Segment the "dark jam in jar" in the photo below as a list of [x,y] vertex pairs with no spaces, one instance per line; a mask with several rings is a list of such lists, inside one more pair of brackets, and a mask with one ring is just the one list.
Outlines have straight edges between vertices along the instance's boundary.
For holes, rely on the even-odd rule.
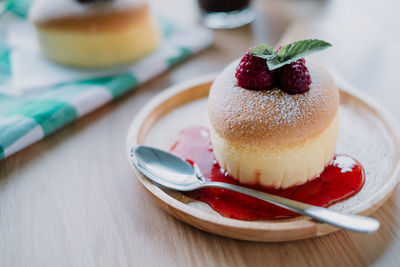
[[[257,185],[245,185],[241,184],[220,168],[214,157],[209,136],[208,128],[200,127],[194,127],[182,131],[171,149],[171,152],[188,160],[191,164],[196,163],[207,180],[222,182],[244,186],[265,192],[318,206],[325,207],[346,199],[354,195],[359,192],[364,184],[364,170],[360,163],[351,157],[346,155],[336,155],[321,174],[316,178],[303,184],[281,189]],[[206,203],[212,208],[225,217],[243,220],[267,220],[288,218],[297,216],[297,214],[249,196],[227,190],[215,188],[206,188],[184,193],[192,198]]]
[[228,12],[242,9],[246,8],[249,4],[250,0],[198,0],[200,6],[204,11],[209,12]]

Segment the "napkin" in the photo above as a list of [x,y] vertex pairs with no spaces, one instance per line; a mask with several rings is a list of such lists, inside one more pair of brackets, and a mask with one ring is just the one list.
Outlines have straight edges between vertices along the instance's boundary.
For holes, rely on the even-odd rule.
[[186,26],[178,25],[163,17],[158,17],[159,24],[162,29],[163,39],[159,49],[135,64],[102,70],[81,70],[60,66],[43,58],[36,41],[33,27],[26,19],[28,5],[26,1],[22,1],[24,5],[11,5],[6,13],[0,17],[0,159],[4,158],[43,138],[71,122],[129,91],[133,90],[139,85],[147,81],[181,61],[209,46],[213,40],[212,31],[199,26]]

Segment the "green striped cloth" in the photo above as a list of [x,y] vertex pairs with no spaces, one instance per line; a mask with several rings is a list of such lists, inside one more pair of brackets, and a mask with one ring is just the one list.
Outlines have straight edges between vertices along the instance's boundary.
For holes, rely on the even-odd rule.
[[[163,18],[160,24],[163,29],[163,42],[159,50],[149,57],[149,62],[144,59],[138,64],[141,69],[133,67],[112,76],[94,78],[57,83],[29,94],[14,94],[13,89],[14,80],[12,55],[16,48],[7,43],[0,28],[0,160],[43,138],[80,117],[129,91],[186,58],[210,45],[212,41],[212,34],[203,28],[183,28],[173,24]],[[20,20],[25,20],[30,2],[26,0],[9,1],[10,4],[3,8],[3,15],[0,19],[0,25],[5,25],[4,21],[14,21],[18,16]],[[163,53],[164,46],[168,51]],[[12,25],[8,25],[8,29],[12,29]]]

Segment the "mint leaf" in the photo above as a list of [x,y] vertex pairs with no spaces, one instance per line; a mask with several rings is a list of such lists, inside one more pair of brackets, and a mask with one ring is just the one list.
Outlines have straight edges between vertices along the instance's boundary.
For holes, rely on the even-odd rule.
[[259,44],[250,51],[250,55],[256,56],[267,60],[272,57],[276,56],[276,53],[272,47],[266,44]]
[[270,70],[276,69],[284,65],[291,63],[313,53],[320,51],[327,48],[331,46],[331,44],[327,42],[321,40],[313,39],[304,40],[285,45],[277,52],[275,57],[270,57],[272,58],[267,59],[267,64]]
[[250,51],[250,55],[251,55],[265,59],[270,70],[276,69],[282,67],[282,66],[298,60],[306,56],[330,47],[332,45],[329,43],[321,40],[313,39],[309,39],[307,40],[303,40],[282,46],[282,48],[277,52],[270,46],[266,44],[260,44],[255,47]]

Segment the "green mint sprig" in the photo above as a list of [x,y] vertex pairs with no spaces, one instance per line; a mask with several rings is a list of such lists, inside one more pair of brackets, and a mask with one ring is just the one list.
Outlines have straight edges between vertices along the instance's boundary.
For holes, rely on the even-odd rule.
[[290,63],[300,59],[306,56],[325,49],[333,45],[328,42],[316,39],[309,39],[307,40],[303,40],[282,46],[280,50],[277,52],[270,46],[266,44],[262,44],[258,45],[252,49],[250,53],[251,55],[265,59],[270,70],[276,69],[282,66]]

